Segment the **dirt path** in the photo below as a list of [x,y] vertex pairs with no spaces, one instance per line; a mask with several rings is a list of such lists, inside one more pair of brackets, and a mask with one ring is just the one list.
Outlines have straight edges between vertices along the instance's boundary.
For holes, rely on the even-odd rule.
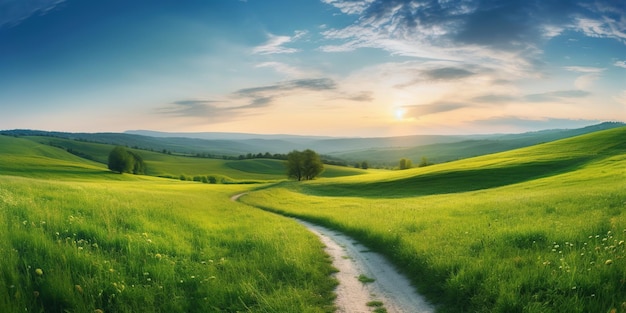
[[[416,291],[406,278],[398,273],[392,265],[379,254],[372,252],[352,239],[338,232],[301,220],[295,219],[319,237],[322,243],[326,246],[325,251],[331,258],[333,266],[339,270],[334,277],[340,282],[335,291],[337,295],[335,304],[338,308],[337,312],[348,313],[372,312],[378,307],[366,305],[373,301],[382,302],[382,307],[389,313],[430,313],[435,311],[434,307],[427,303]],[[375,281],[367,283],[361,282],[358,277],[362,275]],[[231,196],[232,201],[237,201],[243,194]]]

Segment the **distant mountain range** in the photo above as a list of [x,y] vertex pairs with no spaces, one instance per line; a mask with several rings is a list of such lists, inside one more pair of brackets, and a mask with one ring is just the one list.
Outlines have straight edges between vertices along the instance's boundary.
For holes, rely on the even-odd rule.
[[73,133],[32,130],[10,130],[0,131],[0,134],[15,136],[50,136],[83,141],[120,145],[155,151],[164,151],[192,155],[233,156],[262,153],[286,153],[293,150],[312,149],[319,153],[350,162],[366,160],[372,164],[391,166],[404,157],[409,158],[416,162],[425,157],[434,162],[443,162],[518,148],[575,136],[602,130],[625,126],[625,123],[613,122],[606,122],[578,129],[558,129],[516,134],[468,135],[422,135],[391,137],[361,138],[341,138],[314,136],[248,134],[244,133],[219,133],[213,132],[191,133],[173,133],[142,130],[135,130],[122,133]]

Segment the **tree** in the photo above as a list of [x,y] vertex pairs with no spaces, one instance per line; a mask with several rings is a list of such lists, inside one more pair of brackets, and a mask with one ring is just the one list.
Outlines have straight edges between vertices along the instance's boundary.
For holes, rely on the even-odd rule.
[[426,157],[422,157],[420,162],[418,166],[421,167],[423,167],[428,166],[433,164],[431,163],[430,163]]
[[109,154],[108,161],[108,168],[113,171],[121,174],[125,172],[130,172],[133,167],[132,156],[128,152],[126,148],[120,146],[116,146]]
[[306,180],[311,180],[318,176],[323,171],[324,167],[320,157],[317,153],[312,150],[308,149],[302,152],[300,151],[294,150],[287,155],[287,162],[286,164],[288,177],[293,178],[299,181]]
[[369,163],[366,161],[362,161],[361,164],[361,168],[364,169],[368,169],[369,167]]
[[412,162],[411,160],[406,158],[402,158],[399,163],[399,169],[402,170],[408,169],[412,167]]
[[117,146],[109,153],[108,162],[108,168],[113,171],[121,174],[124,173],[143,174],[146,168],[145,164],[142,158],[136,153],[131,151],[126,148],[121,146]]

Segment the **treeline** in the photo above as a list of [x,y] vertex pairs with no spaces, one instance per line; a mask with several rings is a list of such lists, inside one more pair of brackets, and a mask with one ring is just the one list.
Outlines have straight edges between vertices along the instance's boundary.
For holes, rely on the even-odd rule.
[[[272,154],[268,152],[263,153],[256,153],[258,154],[249,153],[244,155],[242,154],[235,158],[236,160],[257,159],[265,159],[288,160],[289,154],[282,154],[278,153]],[[344,160],[330,156],[326,155],[320,155],[321,163],[329,165],[344,166],[348,166],[348,163]]]

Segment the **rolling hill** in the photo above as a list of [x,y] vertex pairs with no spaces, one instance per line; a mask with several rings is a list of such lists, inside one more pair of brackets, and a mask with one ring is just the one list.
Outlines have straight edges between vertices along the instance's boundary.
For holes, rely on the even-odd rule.
[[263,153],[287,153],[293,150],[301,150],[309,148],[327,156],[343,160],[349,163],[366,160],[372,165],[394,167],[400,158],[411,158],[415,164],[424,156],[433,162],[439,163],[529,146],[601,130],[623,126],[623,123],[608,122],[578,129],[564,129],[548,130],[518,134],[466,135],[449,136],[423,135],[392,137],[362,138],[337,138],[306,136],[221,133],[168,133],[149,131],[129,131],[125,133],[71,133],[25,130],[12,130],[0,131],[0,134],[16,136],[40,136],[75,140],[84,142],[101,143],[128,146],[150,151],[164,151],[186,155],[207,155],[219,158],[226,157],[235,158],[241,155]]
[[[85,173],[100,174],[105,173],[110,174],[106,167],[109,152],[113,149],[114,145],[82,141],[65,138],[46,136],[26,136],[17,138],[10,136],[0,136],[0,160],[9,167],[3,168],[0,164],[0,173],[27,175],[41,175],[42,169],[47,168],[52,172],[57,172],[67,174],[69,168],[73,168],[77,176]],[[179,179],[183,177],[188,181],[201,176],[214,176],[218,182],[227,183],[248,183],[273,181],[285,179],[285,168],[282,160],[264,159],[227,160],[222,159],[202,158],[162,153],[143,150],[134,150],[137,154],[141,155],[147,165],[147,175]],[[321,177],[333,177],[365,174],[365,170],[330,165],[326,165]],[[15,164],[22,164],[17,174]]]
[[485,189],[518,183],[543,177],[551,176],[577,170],[612,157],[626,154],[626,127],[620,127],[524,148],[447,163],[401,171],[386,172],[355,178],[339,178],[333,181],[313,182],[303,185],[303,190],[313,194],[336,195],[349,195],[365,197],[401,197],[448,193]]

